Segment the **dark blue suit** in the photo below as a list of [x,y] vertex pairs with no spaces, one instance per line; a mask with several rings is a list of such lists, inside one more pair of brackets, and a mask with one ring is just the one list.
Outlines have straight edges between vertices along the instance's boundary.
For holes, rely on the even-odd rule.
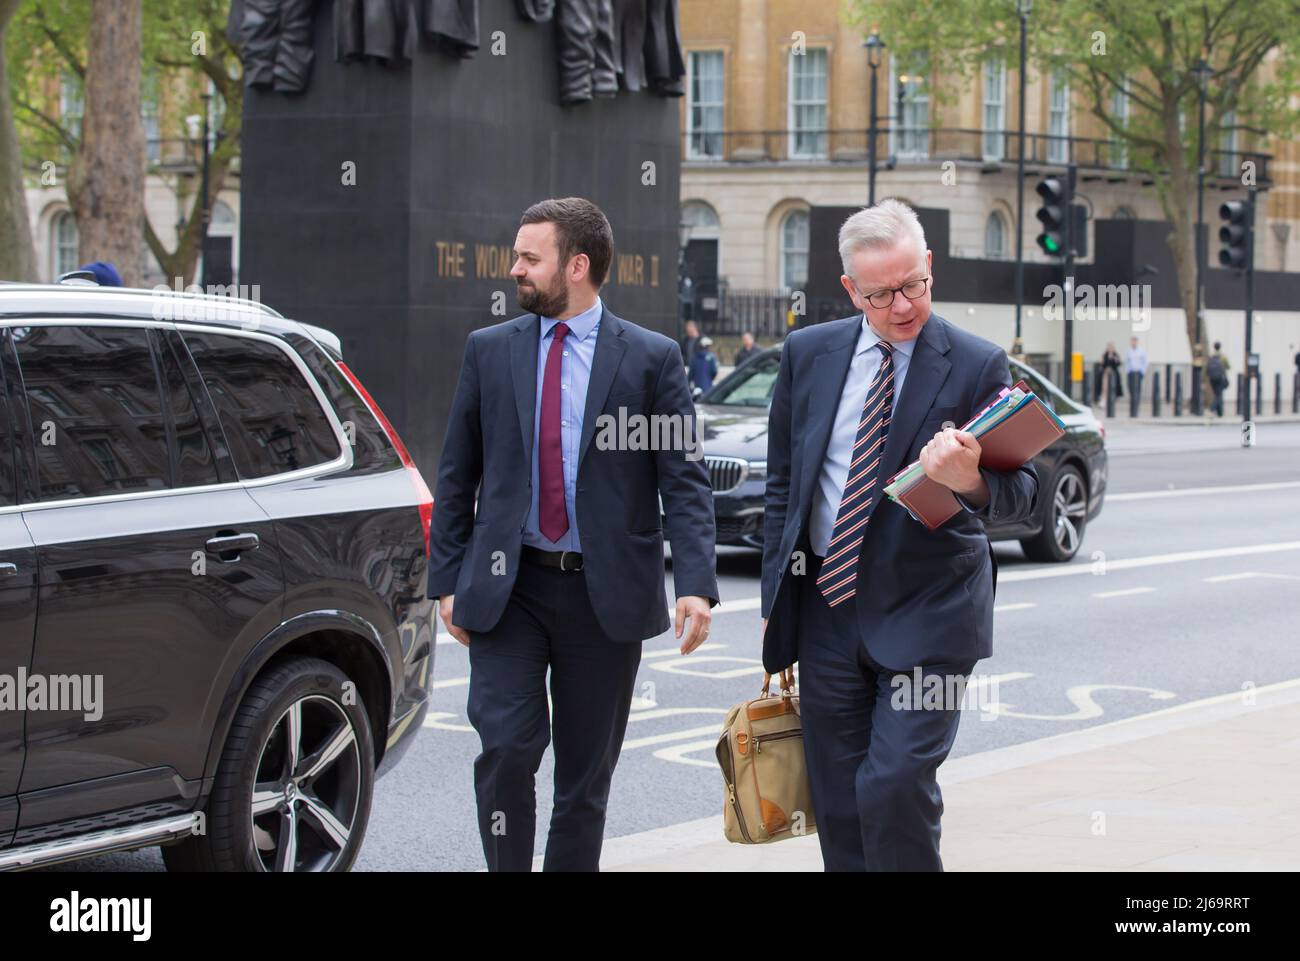
[[978,659],[991,655],[995,565],[983,520],[1014,521],[1031,513],[1039,485],[1032,463],[1007,473],[980,469],[989,489],[990,503],[978,512],[963,510],[932,532],[880,492],[889,476],[918,458],[922,447],[949,421],[961,426],[1011,381],[1005,350],[932,314],[919,333],[901,393],[896,400],[879,469],[877,493],[865,531],[855,598],[830,609],[813,583],[818,572],[807,534],[813,496],[861,327],[862,314],[794,331],[786,340],[770,413],[761,610],[769,620],[763,643],[764,668],[773,673],[798,660],[806,747],[823,855],[828,869],[937,869],[941,800],[934,774],[953,743],[958,710],[899,710],[891,706],[897,677],[921,666],[923,674],[968,675]]
[[[669,629],[659,499],[663,500],[676,596],[695,595],[717,600],[713,498],[703,460],[689,460],[684,450],[604,449],[595,440],[600,415],[673,414],[695,420],[679,345],[664,336],[623,320],[603,309],[584,405],[575,502],[584,569],[570,573],[521,561],[522,539],[530,508],[540,320],[534,313],[470,333],[437,476],[430,549],[429,595],[455,595],[453,623],[470,633],[471,678],[468,711],[484,747],[474,766],[480,827],[489,868],[528,870],[533,854],[535,807],[533,777],[553,732],[555,743],[555,806],[546,853],[545,868],[594,870],[598,865],[608,791],[624,733],[642,641]],[[550,669],[554,717],[548,717],[545,680]]]

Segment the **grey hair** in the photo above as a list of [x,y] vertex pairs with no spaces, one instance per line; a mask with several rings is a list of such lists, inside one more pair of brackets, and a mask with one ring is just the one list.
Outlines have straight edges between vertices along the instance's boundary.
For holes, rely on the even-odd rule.
[[850,262],[854,255],[864,249],[889,249],[901,243],[910,242],[916,246],[918,257],[924,258],[927,247],[923,228],[914,210],[900,201],[886,198],[873,206],[857,211],[846,220],[839,231],[839,250],[845,275],[852,277]]

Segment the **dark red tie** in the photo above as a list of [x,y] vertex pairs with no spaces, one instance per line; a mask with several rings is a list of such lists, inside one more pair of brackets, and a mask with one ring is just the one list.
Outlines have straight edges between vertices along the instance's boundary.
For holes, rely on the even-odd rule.
[[553,329],[553,338],[545,365],[539,429],[539,525],[541,533],[550,541],[557,541],[569,528],[565,496],[563,453],[561,439],[561,388],[563,341],[570,329],[561,321]]

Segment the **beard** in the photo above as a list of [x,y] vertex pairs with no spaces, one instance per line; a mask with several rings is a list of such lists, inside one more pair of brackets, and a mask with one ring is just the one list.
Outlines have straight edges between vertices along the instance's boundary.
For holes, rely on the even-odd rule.
[[557,276],[551,287],[544,289],[533,286],[517,285],[517,300],[523,310],[547,317],[556,317],[568,311],[569,301],[568,290],[561,277]]

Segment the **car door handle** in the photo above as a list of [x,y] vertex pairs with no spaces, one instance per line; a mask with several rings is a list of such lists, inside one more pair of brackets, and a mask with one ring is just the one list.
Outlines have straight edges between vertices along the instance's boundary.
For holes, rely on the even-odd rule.
[[18,569],[16,565],[12,563],[0,563],[0,578],[16,576],[18,573]]
[[238,533],[240,534],[222,535],[211,538],[204,543],[208,552],[219,555],[236,554],[256,549],[260,546],[260,537],[254,533]]

